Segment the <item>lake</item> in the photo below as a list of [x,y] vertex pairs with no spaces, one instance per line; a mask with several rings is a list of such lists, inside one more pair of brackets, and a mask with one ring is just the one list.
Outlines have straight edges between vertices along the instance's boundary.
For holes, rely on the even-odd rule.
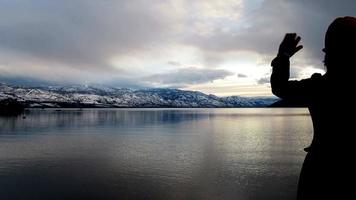
[[302,163],[306,154],[302,149],[310,143],[312,136],[312,123],[307,109],[299,108],[232,108],[227,109],[64,109],[60,110],[50,109],[33,109],[26,112],[25,117],[0,117],[0,200],[30,199],[42,200],[57,199],[196,199],[231,199],[246,200],[269,199],[280,200],[295,199],[298,179]]

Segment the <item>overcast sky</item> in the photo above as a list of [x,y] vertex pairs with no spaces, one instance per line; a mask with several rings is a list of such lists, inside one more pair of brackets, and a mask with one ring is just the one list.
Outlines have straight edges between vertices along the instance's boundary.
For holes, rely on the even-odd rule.
[[356,15],[356,0],[228,0],[220,1],[198,0],[62,0],[58,1],[38,0],[0,0],[0,77],[8,79],[16,78],[47,81],[70,84],[103,84],[121,87],[170,87],[193,90],[197,90],[222,96],[229,95],[271,95],[269,86],[270,62],[275,55],[279,44],[286,32],[298,32],[301,36],[304,49],[293,58],[292,78],[304,78],[315,72],[323,72],[322,53],[324,35],[328,26],[337,16]]

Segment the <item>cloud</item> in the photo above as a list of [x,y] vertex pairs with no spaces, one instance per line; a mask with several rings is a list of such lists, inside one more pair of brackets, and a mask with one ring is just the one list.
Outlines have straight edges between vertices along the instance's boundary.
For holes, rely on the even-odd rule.
[[[223,23],[218,26],[208,35],[192,35],[186,42],[198,46],[205,54],[208,61],[212,54],[215,55],[215,58],[232,51],[249,51],[258,53],[262,56],[267,56],[269,61],[276,53],[280,42],[286,32],[298,32],[302,37],[302,42],[304,45],[304,52],[299,58],[307,65],[313,64],[322,68],[321,61],[323,55],[321,51],[323,47],[324,35],[329,24],[338,16],[355,15],[356,5],[356,1],[348,0],[337,1],[329,0],[321,0],[309,1],[305,0],[299,1],[271,0],[264,0],[258,8],[241,16],[239,20],[234,25]],[[231,28],[227,30],[223,28],[227,26]]]
[[247,78],[248,76],[244,74],[238,73],[237,76],[239,78]]
[[270,83],[270,76],[266,76],[264,77],[263,77],[258,80],[257,79],[257,83],[261,85],[268,84]]
[[169,61],[166,63],[172,66],[181,66],[181,63],[180,63],[176,61]]
[[103,70],[110,70],[110,64],[109,62],[112,57],[119,57],[122,55],[133,54],[146,49],[150,46],[158,45],[164,45],[165,40],[169,38],[169,34],[173,32],[175,19],[169,17],[165,11],[157,4],[142,0],[126,1],[107,0],[103,1],[71,0],[54,1],[38,0],[17,0],[11,1],[5,0],[0,8],[0,43],[1,51],[10,52],[16,55],[25,55],[28,57],[32,57],[39,61],[37,64],[48,65],[54,64],[87,70],[94,68],[103,68]]
[[[59,1],[37,0],[0,0],[0,74],[5,76],[26,77],[61,82],[85,83],[89,82],[110,83],[123,87],[130,86],[189,85],[222,78],[235,72],[242,82],[253,81],[264,78],[265,69],[276,53],[279,44],[286,32],[296,32],[302,35],[302,42],[305,48],[292,59],[292,75],[294,79],[304,76],[304,69],[322,69],[323,56],[322,52],[325,30],[336,16],[355,15],[356,0],[311,0],[226,0],[222,1],[206,0],[189,1],[185,0],[132,0],[128,1],[120,0],[91,1],[85,0],[63,0]],[[192,69],[189,75],[184,66],[200,66]],[[249,77],[243,78],[247,73]]]
[[155,85],[165,86],[172,87],[172,86],[181,88],[186,86],[190,84],[196,84],[210,82],[218,79],[222,79],[228,76],[233,75],[233,73],[225,70],[217,69],[207,69],[191,67],[181,68],[177,70],[170,72],[164,73],[160,73],[156,74],[143,78],[144,81]]

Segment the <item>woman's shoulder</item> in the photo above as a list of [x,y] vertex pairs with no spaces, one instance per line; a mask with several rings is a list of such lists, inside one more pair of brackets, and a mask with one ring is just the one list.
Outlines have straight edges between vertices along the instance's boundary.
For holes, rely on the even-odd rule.
[[317,85],[322,84],[327,80],[325,76],[326,75],[323,75],[319,73],[314,73],[309,79],[312,85]]
[[302,79],[303,80],[299,81],[307,86],[318,85],[318,83],[322,83],[325,78],[322,74],[318,73],[314,73],[310,78]]
[[319,73],[314,73],[311,77],[311,79],[316,80],[321,80],[325,77],[321,74]]

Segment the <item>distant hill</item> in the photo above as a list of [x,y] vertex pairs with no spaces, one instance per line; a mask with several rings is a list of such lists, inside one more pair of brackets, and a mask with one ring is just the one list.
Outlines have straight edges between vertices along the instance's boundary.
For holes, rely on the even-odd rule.
[[162,107],[185,108],[199,108],[206,107],[210,108],[227,107],[266,107],[279,100],[274,97],[244,97],[238,96],[220,97],[213,95],[208,95],[201,92],[193,91],[188,91],[176,89],[161,88],[149,89],[140,89],[136,90],[130,89],[94,85],[94,86],[83,85],[69,86],[54,86],[36,87],[28,86],[24,87],[16,86],[12,86],[5,84],[0,84],[0,100],[7,99],[14,99],[22,103],[27,107],[96,107],[100,108],[109,107],[125,107],[144,108],[153,107],[158,108]]

